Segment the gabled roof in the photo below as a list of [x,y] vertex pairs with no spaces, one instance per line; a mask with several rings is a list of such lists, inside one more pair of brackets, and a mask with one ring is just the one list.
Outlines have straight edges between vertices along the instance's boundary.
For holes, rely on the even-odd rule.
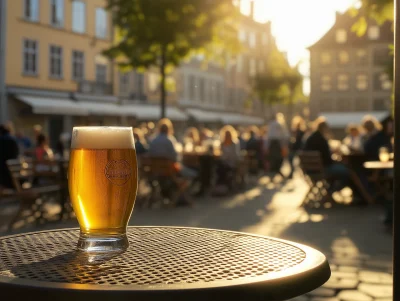
[[[361,16],[359,15],[354,17],[348,12],[341,14],[336,12],[336,21],[334,25],[326,33],[321,39],[312,45],[307,48],[311,50],[314,49],[337,48],[342,48],[346,45],[353,46],[361,46],[372,43],[388,43],[388,44],[393,42],[394,36],[392,29],[392,22],[388,21],[382,24],[377,24],[377,22],[372,19],[367,19],[368,26],[373,25],[378,25],[380,28],[380,32],[378,40],[373,40],[369,39],[367,31],[363,36],[358,36],[356,32],[352,31],[352,27],[358,20]],[[336,31],[339,29],[345,29],[347,33],[347,41],[344,43],[336,43]]]

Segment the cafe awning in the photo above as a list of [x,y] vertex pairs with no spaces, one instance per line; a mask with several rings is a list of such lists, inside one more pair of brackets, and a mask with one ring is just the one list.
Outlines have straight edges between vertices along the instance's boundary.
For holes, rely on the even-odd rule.
[[220,114],[216,112],[205,111],[205,110],[191,108],[186,110],[188,114],[196,120],[200,122],[221,122],[221,114]]
[[88,115],[88,111],[83,107],[79,106],[76,102],[66,98],[65,99],[61,98],[45,97],[25,95],[19,94],[21,95],[15,95],[16,98],[21,101],[32,107],[33,113],[38,114],[63,115],[85,116]]
[[222,113],[221,116],[222,121],[224,124],[243,125],[260,125],[264,123],[263,119],[258,117],[250,116],[240,114],[230,113]]
[[385,111],[375,111],[369,112],[365,112],[349,112],[333,113],[329,112],[325,113],[323,112],[319,115],[325,117],[328,124],[331,128],[343,128],[347,127],[347,125],[351,123],[360,124],[365,115],[371,115],[375,117],[379,122],[389,116],[389,112]]
[[[160,119],[161,113],[161,109],[160,105],[142,104],[129,104],[122,106],[123,110],[130,116],[134,116],[140,120],[156,120]],[[166,117],[174,121],[184,121],[188,120],[188,115],[179,109],[171,106],[166,106]]]
[[112,116],[118,116],[129,115],[129,113],[125,108],[125,106],[119,105],[115,103],[90,102],[80,101],[78,102],[77,102],[79,106],[88,111],[90,115],[96,115],[105,116],[103,115]]

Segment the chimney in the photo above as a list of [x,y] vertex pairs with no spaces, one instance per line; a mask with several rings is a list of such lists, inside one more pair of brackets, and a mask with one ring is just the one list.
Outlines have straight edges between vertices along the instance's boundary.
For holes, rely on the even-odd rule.
[[251,0],[250,3],[250,16],[254,21],[254,0]]

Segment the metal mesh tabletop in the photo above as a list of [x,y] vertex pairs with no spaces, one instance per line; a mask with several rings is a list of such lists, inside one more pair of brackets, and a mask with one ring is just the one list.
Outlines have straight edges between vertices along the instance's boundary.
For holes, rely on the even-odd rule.
[[184,292],[186,297],[188,292],[204,290],[218,292],[230,287],[232,292],[240,288],[254,286],[261,287],[276,286],[277,282],[285,283],[290,292],[291,283],[295,284],[296,276],[299,284],[312,276],[316,279],[309,289],[305,284],[303,290],[310,290],[320,285],[329,278],[329,268],[323,255],[311,248],[271,238],[235,232],[190,228],[153,227],[128,227],[129,250],[101,264],[90,264],[75,248],[79,233],[78,229],[31,233],[0,238],[0,285],[6,283],[8,288],[14,286],[34,288],[38,290],[45,288],[49,291],[78,292],[102,292],[103,298],[111,291],[145,296],[148,301],[152,292],[163,292],[163,300],[170,293]]

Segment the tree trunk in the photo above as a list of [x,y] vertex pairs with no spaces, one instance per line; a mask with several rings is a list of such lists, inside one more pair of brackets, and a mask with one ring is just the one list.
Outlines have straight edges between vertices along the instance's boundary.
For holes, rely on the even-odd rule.
[[293,118],[293,104],[294,102],[293,97],[294,93],[291,91],[290,93],[288,107],[287,117],[288,121],[292,120]]
[[166,88],[165,84],[166,78],[165,70],[166,66],[166,48],[164,47],[162,48],[161,59],[160,69],[161,81],[161,118],[165,118],[166,116]]

